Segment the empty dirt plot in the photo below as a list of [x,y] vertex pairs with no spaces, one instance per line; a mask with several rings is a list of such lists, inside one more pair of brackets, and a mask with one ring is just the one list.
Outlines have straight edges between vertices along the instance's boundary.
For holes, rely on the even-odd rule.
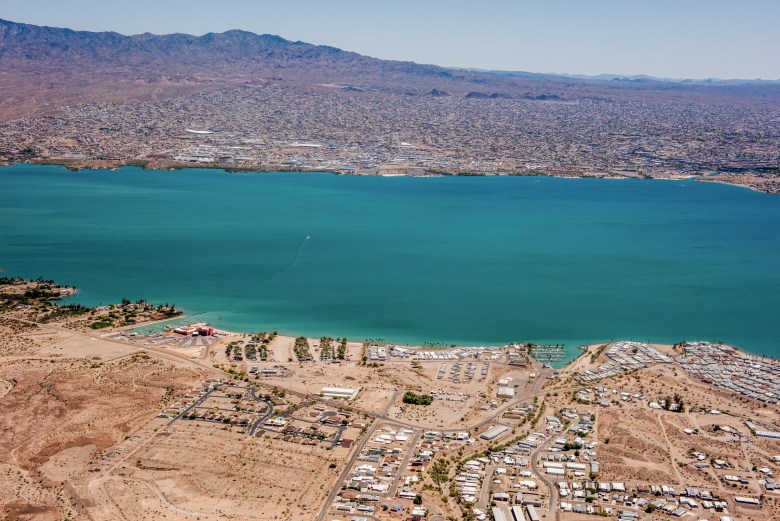
[[602,441],[600,459],[603,466],[603,478],[626,481],[643,479],[655,482],[673,483],[682,485],[680,478],[675,472],[670,445],[665,438],[663,430],[652,411],[635,408],[627,410],[614,408],[601,411],[598,424],[598,438]]
[[0,500],[7,518],[23,518],[27,512],[35,512],[35,518],[45,519],[49,511],[57,519],[76,514],[82,507],[81,493],[96,455],[120,441],[154,416],[162,404],[201,378],[197,371],[176,368],[169,364],[140,354],[111,362],[99,363],[86,360],[4,359],[0,365],[0,378],[14,384],[0,400],[3,412],[0,419]]
[[6,314],[0,317],[0,335],[3,339],[3,348],[2,352],[3,356],[28,354],[38,350],[42,342],[42,336],[51,337],[53,332],[41,329],[36,325],[19,320]]
[[388,401],[393,395],[393,391],[388,389],[381,389],[369,388],[361,391],[354,403],[357,406],[364,410],[379,412],[387,405]]
[[317,446],[309,446],[266,437],[252,438],[214,426],[188,422],[177,422],[165,434],[156,436],[132,456],[123,466],[102,482],[95,496],[96,505],[92,515],[97,519],[115,519],[120,516],[128,520],[157,518],[163,516],[195,516],[201,519],[307,519],[314,516],[318,505],[329,491],[337,470],[329,466],[343,459],[340,455]]
[[414,405],[404,404],[401,396],[397,400],[395,406],[390,411],[391,417],[412,424],[437,429],[450,429],[457,428],[465,424],[472,417],[471,413],[477,403],[477,398],[466,395],[442,395],[436,394],[431,405]]
[[36,352],[42,356],[63,357],[89,359],[93,361],[104,361],[119,358],[139,351],[138,347],[100,338],[90,337],[81,333],[60,333],[58,337],[48,345],[42,347]]
[[[420,373],[428,379],[420,378],[416,384],[402,389],[429,394],[433,397],[433,402],[428,406],[403,404],[399,398],[389,412],[391,418],[424,428],[441,429],[460,429],[489,419],[495,416],[503,407],[529,396],[529,371],[494,363],[490,369],[490,378],[485,382],[479,382],[475,379],[468,383],[454,383],[445,379],[436,379],[440,364],[426,363],[422,369],[416,369],[412,374]],[[496,384],[500,380],[515,391],[514,399],[498,398],[496,394]]]

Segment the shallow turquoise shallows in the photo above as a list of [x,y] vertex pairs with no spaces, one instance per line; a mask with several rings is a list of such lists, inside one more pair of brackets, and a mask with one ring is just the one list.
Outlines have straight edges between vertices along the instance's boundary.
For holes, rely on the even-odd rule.
[[686,339],[722,340],[756,353],[780,355],[780,198],[729,186],[688,181],[590,180],[527,177],[385,178],[296,173],[231,174],[216,170],[150,171],[139,169],[70,172],[60,167],[18,165],[0,169],[0,266],[7,274],[51,278],[80,288],[76,301],[92,305],[142,297],[156,303],[173,302],[225,329],[245,331],[276,330],[281,333],[376,338],[402,343],[432,342],[465,345],[500,344],[515,340],[568,344],[574,353],[578,344],[620,339],[674,342]]

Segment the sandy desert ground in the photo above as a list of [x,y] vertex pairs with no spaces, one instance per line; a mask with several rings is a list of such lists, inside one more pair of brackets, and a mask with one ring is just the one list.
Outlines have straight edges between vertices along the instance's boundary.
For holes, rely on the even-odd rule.
[[[141,308],[129,307],[53,315],[47,305],[7,306],[0,308],[0,506],[3,519],[127,519],[255,519],[259,520],[352,519],[332,510],[337,494],[360,461],[358,456],[377,444],[377,435],[405,428],[408,434],[389,458],[394,488],[407,480],[434,519],[467,518],[471,510],[448,488],[460,463],[501,451],[528,433],[551,427],[547,417],[565,418],[564,411],[576,411],[596,419],[587,440],[596,442],[601,471],[596,479],[636,487],[649,484],[706,489],[729,501],[731,518],[764,521],[780,518],[780,496],[764,489],[764,472],[780,473],[780,440],[754,437],[744,423],[749,420],[773,427],[780,424],[777,405],[764,405],[692,378],[677,364],[659,364],[587,384],[575,379],[577,371],[595,368],[605,360],[603,346],[592,346],[564,370],[556,372],[534,362],[528,367],[507,364],[507,355],[479,355],[460,362],[389,357],[380,363],[365,363],[363,343],[348,341],[345,360],[295,361],[294,338],[277,336],[268,343],[268,361],[227,358],[227,346],[247,344],[248,336],[229,333],[199,343],[173,335],[152,339],[133,336],[125,323]],[[477,504],[487,509],[494,491],[514,488],[518,473],[497,475],[501,460],[488,460]],[[376,510],[374,519],[407,519],[412,500],[388,497],[381,501],[402,503],[402,512]],[[359,390],[354,401],[321,395],[323,387],[347,387]],[[434,396],[432,405],[409,405],[401,400],[405,390]],[[427,452],[447,468],[443,482],[428,464],[411,463]],[[685,402],[682,413],[649,407],[671,395]],[[478,435],[497,423],[510,429],[498,440],[481,440]],[[579,521],[585,517],[541,506],[548,519]],[[761,508],[755,509],[734,504],[734,496],[761,497]],[[498,380],[515,390],[514,398],[497,398]],[[691,519],[719,520],[717,512],[698,510]],[[251,367],[279,370],[275,377],[250,374]],[[114,327],[93,329],[90,325],[111,315]],[[537,457],[558,435],[552,431],[531,458]],[[550,492],[541,476],[534,476],[544,501]],[[653,346],[666,355],[679,355],[679,346]],[[595,401],[583,404],[576,394],[584,389]],[[466,379],[463,366],[474,363],[475,377]],[[641,516],[644,520],[670,518],[658,512]],[[422,436],[431,429],[443,433],[435,440]],[[455,441],[456,432],[467,432],[471,439]],[[316,355],[320,339],[307,339]]]

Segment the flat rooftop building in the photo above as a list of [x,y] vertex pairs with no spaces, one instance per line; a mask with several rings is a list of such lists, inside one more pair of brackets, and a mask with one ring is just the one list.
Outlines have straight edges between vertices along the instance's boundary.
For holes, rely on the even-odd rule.
[[508,431],[509,431],[509,427],[502,425],[495,425],[486,431],[482,433],[480,437],[484,440],[490,441],[497,438]]
[[511,507],[511,512],[515,521],[526,521],[526,517],[523,511],[523,508],[519,505],[515,505]]
[[514,389],[511,387],[503,387],[503,386],[498,388],[497,393],[497,397],[502,398],[513,398],[515,394]]
[[326,397],[339,398],[343,398],[351,400],[357,396],[359,389],[329,387],[325,387],[321,389],[321,394]]
[[508,521],[506,517],[501,509],[497,507],[492,507],[492,513],[494,521]]

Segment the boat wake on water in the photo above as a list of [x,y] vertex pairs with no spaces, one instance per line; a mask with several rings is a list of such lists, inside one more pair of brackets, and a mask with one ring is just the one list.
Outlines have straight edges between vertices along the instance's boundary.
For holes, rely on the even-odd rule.
[[310,235],[307,235],[301,242],[297,248],[295,256],[291,262],[291,263],[270,277],[263,283],[261,287],[264,287],[272,283],[294,268],[298,263],[301,257],[302,251],[305,244],[311,237]]

